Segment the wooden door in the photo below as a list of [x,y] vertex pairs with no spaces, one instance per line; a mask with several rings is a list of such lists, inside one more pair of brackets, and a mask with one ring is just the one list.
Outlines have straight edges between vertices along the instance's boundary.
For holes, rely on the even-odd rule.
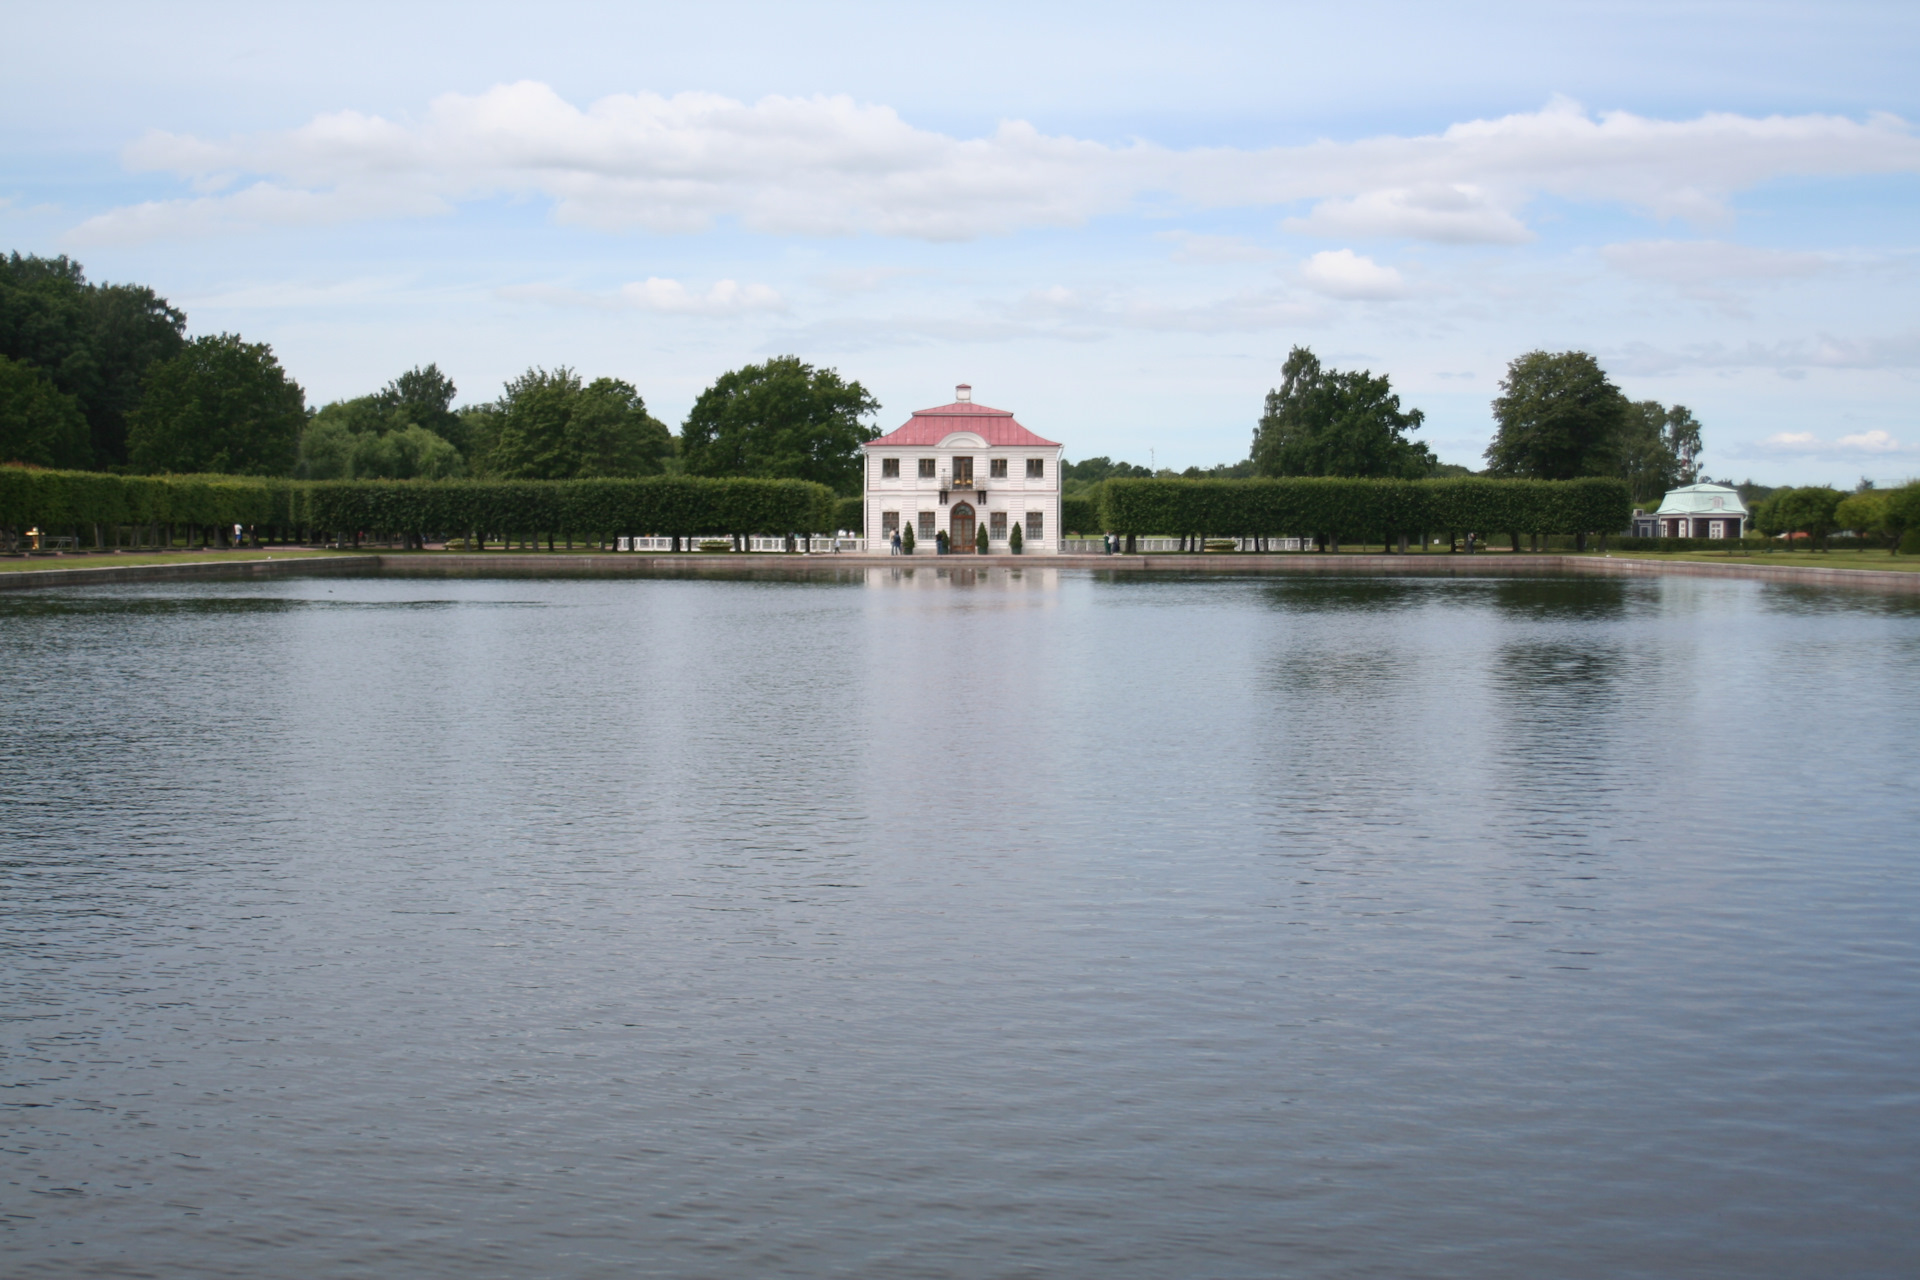
[[967,553],[975,550],[976,527],[975,510],[968,504],[963,502],[952,506],[950,517],[950,530],[951,548],[954,553]]

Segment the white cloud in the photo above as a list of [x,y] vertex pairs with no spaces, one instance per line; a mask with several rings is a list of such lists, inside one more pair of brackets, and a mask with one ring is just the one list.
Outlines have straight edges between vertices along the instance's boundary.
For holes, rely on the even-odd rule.
[[545,284],[509,286],[496,291],[498,296],[513,301],[526,301],[561,307],[602,310],[637,309],[670,314],[710,317],[731,316],[745,313],[785,310],[785,303],[776,290],[761,284],[742,285],[731,279],[717,281],[704,294],[691,291],[678,280],[651,276],[643,281],[628,283],[612,294],[593,293]]
[[1790,375],[1804,369],[1853,370],[1903,370],[1920,368],[1920,330],[1883,337],[1847,338],[1824,335],[1814,339],[1793,339],[1769,343],[1753,342],[1732,346],[1717,342],[1694,344],[1677,349],[1658,348],[1644,343],[1632,343],[1602,356],[1609,371],[1651,375],[1667,374],[1690,369],[1721,370],[1767,369]]
[[1836,440],[1826,440],[1811,432],[1777,432],[1758,443],[1758,452],[1765,455],[1836,458],[1846,457],[1915,454],[1920,452],[1912,446],[1904,444],[1885,430],[1875,429],[1841,436]]
[[1352,300],[1396,298],[1405,295],[1405,285],[1399,273],[1349,249],[1319,252],[1304,262],[1301,275],[1310,288],[1330,297]]
[[1664,240],[1607,245],[1601,249],[1602,258],[1614,269],[1630,277],[1668,285],[1684,297],[1716,305],[1730,314],[1746,315],[1745,299],[1729,285],[1752,285],[1815,275],[1832,268],[1836,262],[1828,255],[1752,247],[1711,240],[1685,241]]
[[[1429,184],[1417,188],[1376,190],[1353,198],[1325,200],[1316,206],[1307,217],[1288,219],[1283,224],[1288,231],[1332,237],[1382,237],[1409,238],[1450,243],[1521,243],[1534,238],[1532,231],[1487,191],[1464,184]],[[1516,193],[1508,195],[1506,203],[1518,203],[1521,197]]]
[[911,126],[890,108],[836,96],[765,98],[751,105],[709,93],[610,95],[581,110],[541,83],[523,82],[433,99],[421,121],[402,123],[347,110],[320,116],[296,130],[216,141],[156,131],[127,148],[132,168],[173,173],[201,194],[113,210],[80,224],[76,242],[122,242],[261,227],[438,213],[459,202],[504,194],[547,198],[561,221],[603,228],[689,233],[729,218],[760,232],[807,235],[873,234],[954,241],[1031,227],[1075,225],[1152,200],[1199,209],[1316,204],[1295,226],[1306,232],[1504,242],[1528,236],[1519,213],[1538,194],[1624,204],[1656,215],[1722,220],[1729,195],[1783,176],[1920,172],[1920,140],[1896,117],[1744,116],[1720,112],[1671,122],[1616,111],[1594,116],[1561,99],[1538,111],[1456,124],[1437,134],[1267,148],[1169,149],[1139,140],[1120,146],[1042,133],[1028,122],[1005,121],[988,137],[959,138]]
[[692,293],[676,280],[651,276],[643,282],[629,283],[621,288],[621,296],[637,307],[660,312],[703,315],[731,315],[749,311],[780,310],[783,306],[780,295],[768,286],[757,284],[743,286],[730,279],[718,281],[704,294]]
[[1182,231],[1159,232],[1160,238],[1172,240],[1178,245],[1171,257],[1177,262],[1215,265],[1222,264],[1270,261],[1276,256],[1274,252],[1238,236],[1205,235]]

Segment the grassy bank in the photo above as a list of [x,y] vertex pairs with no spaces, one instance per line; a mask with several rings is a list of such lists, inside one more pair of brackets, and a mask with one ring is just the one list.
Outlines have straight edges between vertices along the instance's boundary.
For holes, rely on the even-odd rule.
[[1732,555],[1704,551],[1615,553],[1619,558],[1658,561],[1689,561],[1719,564],[1768,565],[1795,568],[1820,568],[1920,572],[1920,557],[1890,554],[1882,549],[1868,550],[1839,550],[1828,552],[1808,551],[1745,553]]

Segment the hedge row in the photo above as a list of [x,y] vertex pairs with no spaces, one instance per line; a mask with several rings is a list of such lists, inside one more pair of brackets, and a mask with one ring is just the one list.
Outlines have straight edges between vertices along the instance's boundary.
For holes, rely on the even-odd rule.
[[829,489],[805,481],[676,477],[563,481],[353,481],[317,482],[225,476],[124,476],[0,467],[0,527],[115,525],[243,525],[330,534],[421,535],[428,533],[518,535],[557,534],[606,535],[803,534],[829,531],[840,511]]
[[81,525],[284,525],[297,522],[303,486],[299,481],[215,475],[121,476],[100,473],[44,470],[0,466],[0,528],[23,529],[32,525],[53,528]]
[[[666,535],[825,533],[858,518],[858,500],[837,500],[825,486],[794,480],[663,477],[564,481],[301,481],[222,476],[135,477],[0,467],[0,527],[143,524],[242,525],[329,534]],[[1619,531],[1628,524],[1630,505],[1625,484],[1608,478],[1557,482],[1467,478],[1415,481],[1291,478],[1243,480],[1117,479],[1106,482],[1099,511],[1083,498],[1063,502],[1063,529],[1144,535],[1328,537],[1355,542],[1431,532],[1498,534],[1578,534]]]
[[560,481],[318,481],[306,486],[306,527],[330,533],[361,531],[377,534],[623,535],[804,534],[829,532],[837,516],[837,500],[827,487],[802,480],[662,477]]
[[1326,478],[1285,478],[1240,480],[1116,479],[1106,481],[1101,513],[1103,528],[1127,535],[1328,537],[1346,541],[1384,541],[1391,537],[1436,532],[1483,535],[1615,533],[1627,527],[1632,513],[1628,489],[1622,481],[1599,478],[1557,482],[1460,478],[1412,481]]

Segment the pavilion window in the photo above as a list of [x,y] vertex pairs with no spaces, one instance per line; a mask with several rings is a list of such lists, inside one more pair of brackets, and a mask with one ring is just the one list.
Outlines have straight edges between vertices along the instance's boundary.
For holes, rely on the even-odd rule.
[[883,458],[881,462],[881,475],[883,479],[898,479],[900,474],[900,460],[896,458]]
[[882,532],[883,537],[890,541],[900,532],[900,513],[896,511],[883,511],[881,516]]
[[1007,513],[1003,511],[992,511],[989,516],[989,527],[990,539],[994,541],[1007,541],[1008,531]]
[[1032,542],[1039,542],[1044,537],[1044,517],[1042,512],[1036,511],[1030,511],[1025,514],[1026,540]]
[[935,513],[928,511],[920,511],[917,517],[918,529],[917,540],[931,544],[935,538]]
[[936,458],[919,458],[918,463],[918,476],[922,479],[931,479],[936,477]]
[[989,464],[989,470],[990,478],[1006,478],[1008,474],[1008,460],[1004,458],[991,458]]
[[1028,458],[1026,462],[1026,478],[1030,480],[1045,479],[1044,459],[1039,458]]

